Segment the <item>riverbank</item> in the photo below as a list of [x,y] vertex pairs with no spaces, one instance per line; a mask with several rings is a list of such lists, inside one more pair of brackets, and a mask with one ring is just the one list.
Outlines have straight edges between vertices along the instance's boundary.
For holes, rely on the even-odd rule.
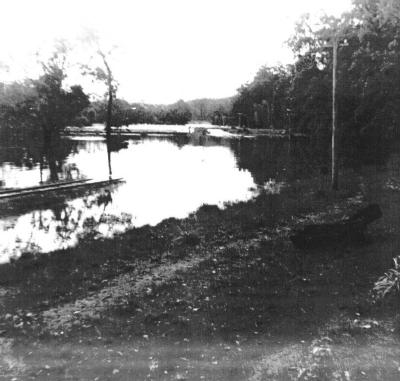
[[[280,191],[265,191],[252,201],[229,205],[222,210],[212,206],[204,206],[184,220],[169,219],[153,227],[149,226],[131,230],[110,240],[87,240],[75,248],[36,257],[27,255],[14,263],[0,267],[1,318],[0,322],[2,359],[0,377],[7,379],[85,379],[224,380],[353,379],[366,380],[399,379],[399,350],[395,327],[396,304],[389,302],[384,306],[372,303],[369,294],[375,280],[391,266],[391,259],[400,248],[398,213],[394,207],[399,201],[397,162],[391,162],[386,170],[369,168],[362,173],[348,173],[343,179],[340,192],[320,191],[321,180],[298,181]],[[292,229],[308,222],[335,220],[369,202],[379,202],[385,217],[369,229],[370,244],[363,246],[326,248],[303,254],[295,249],[288,238]]]

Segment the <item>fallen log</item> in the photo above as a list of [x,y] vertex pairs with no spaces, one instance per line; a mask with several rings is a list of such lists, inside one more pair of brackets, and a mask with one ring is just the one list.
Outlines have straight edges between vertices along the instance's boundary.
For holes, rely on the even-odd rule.
[[349,217],[335,223],[331,223],[307,225],[296,231],[290,238],[295,247],[301,249],[320,247],[331,245],[345,245],[351,243],[360,243],[365,241],[365,232],[368,224],[380,218],[382,214],[380,207],[376,204],[370,204]]
[[43,189],[56,187],[58,186],[74,184],[78,184],[86,182],[91,181],[91,179],[84,178],[84,179],[73,180],[69,181],[63,181],[55,182],[44,184],[37,185],[29,187],[19,188],[11,188],[1,189],[0,192],[0,197],[5,194],[17,193],[19,192],[34,191],[39,189]]
[[25,188],[14,189],[0,193],[0,202],[8,202],[11,200],[37,196],[38,195],[47,195],[51,193],[60,193],[68,191],[72,191],[81,188],[90,188],[101,187],[105,186],[119,183],[123,181],[122,177],[117,179],[111,179],[99,181],[86,179],[67,182],[55,183],[44,185]]

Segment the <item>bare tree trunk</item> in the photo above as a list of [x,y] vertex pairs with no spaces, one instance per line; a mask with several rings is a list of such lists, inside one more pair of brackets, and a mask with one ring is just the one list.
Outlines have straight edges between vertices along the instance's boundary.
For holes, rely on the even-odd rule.
[[111,156],[111,146],[110,148],[111,142],[111,136],[107,136],[106,140],[107,150],[107,154],[108,168],[109,180],[112,180],[112,173]]
[[107,112],[106,125],[105,127],[107,136],[112,134],[111,133],[112,115],[112,108],[113,98],[112,87],[110,86],[109,88],[108,97]]
[[109,88],[108,103],[107,108],[106,131],[106,136],[107,152],[108,166],[109,178],[111,181],[112,177],[111,158],[111,136],[112,114],[113,92],[113,91],[111,83],[109,83]]
[[112,177],[111,154],[111,136],[112,116],[113,94],[114,89],[113,86],[113,77],[111,69],[107,61],[106,56],[99,48],[98,52],[102,59],[107,72],[108,97],[106,127],[105,125],[106,135],[107,152],[108,166],[109,178],[111,181]]

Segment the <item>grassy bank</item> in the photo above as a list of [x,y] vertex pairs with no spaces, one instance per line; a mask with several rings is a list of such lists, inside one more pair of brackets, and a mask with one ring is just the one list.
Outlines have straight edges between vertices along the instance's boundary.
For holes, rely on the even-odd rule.
[[[19,379],[135,379],[190,380],[361,379],[399,379],[397,359],[399,354],[395,329],[396,302],[389,301],[383,306],[372,301],[370,291],[374,282],[391,264],[391,258],[398,253],[400,226],[395,206],[400,200],[400,193],[397,189],[397,162],[390,162],[387,168],[347,174],[343,178],[340,192],[320,191],[320,179],[295,182],[278,193],[264,191],[253,201],[231,205],[222,210],[212,206],[204,206],[184,220],[169,219],[157,225],[134,229],[109,240],[89,240],[74,248],[36,257],[29,256],[0,268],[2,352],[4,356],[1,376]],[[367,202],[379,202],[385,217],[370,229],[368,245],[347,247],[339,245],[303,253],[295,249],[288,238],[292,229],[306,223],[339,219]]]

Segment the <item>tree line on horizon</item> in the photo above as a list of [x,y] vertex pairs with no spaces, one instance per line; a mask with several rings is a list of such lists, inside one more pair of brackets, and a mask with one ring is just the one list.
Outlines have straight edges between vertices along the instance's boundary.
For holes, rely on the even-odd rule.
[[[218,119],[219,115],[229,115],[232,108],[232,98],[214,99],[205,98],[188,101],[180,100],[174,103],[166,105],[158,104],[152,104],[132,102],[117,98],[113,101],[112,120],[112,125],[116,127],[133,124],[155,124],[178,125],[184,125],[191,121],[204,121],[215,122],[215,124],[221,124]],[[88,107],[84,109],[76,120],[75,125],[82,126],[87,126],[96,123],[104,123],[106,118],[106,109],[105,104],[106,100],[98,100],[91,103]]]
[[[29,79],[8,84],[0,83],[0,135],[37,132],[37,125],[41,126],[40,132],[45,138],[69,125],[86,126],[95,123],[105,123],[111,114],[111,124],[115,126],[143,123],[168,124],[185,124],[192,120],[207,120],[215,124],[237,125],[250,128],[264,128],[287,129],[308,134],[323,153],[327,152],[330,136],[332,113],[332,85],[333,37],[338,39],[337,92],[337,108],[340,148],[348,154],[378,157],[381,150],[385,151],[387,143],[398,137],[400,117],[400,4],[397,0],[353,0],[353,8],[340,18],[324,16],[314,23],[306,15],[297,23],[293,37],[287,42],[297,57],[294,63],[284,66],[262,66],[253,80],[241,86],[234,97],[221,99],[199,99],[185,102],[181,100],[171,105],[156,105],[128,102],[117,97],[117,86],[110,71],[97,68],[86,71],[108,84],[108,90],[103,100],[91,101],[80,85],[66,87],[64,81],[66,77],[65,62],[69,53],[63,44],[56,47],[54,54],[41,63],[42,73],[38,79]],[[109,70],[106,55],[99,48],[98,52]]]
[[[54,67],[52,72],[47,71],[36,80],[27,79],[21,82],[17,81],[10,84],[0,83],[0,132],[8,126],[18,129],[25,129],[29,126],[40,124],[45,126],[49,123],[43,123],[47,117],[41,107],[46,105],[48,111],[53,110],[62,118],[54,117],[54,130],[59,130],[67,126],[76,126],[83,127],[98,123],[105,124],[107,116],[107,98],[91,101],[80,85],[75,85],[66,90],[62,86],[63,75],[61,70],[57,72]],[[230,114],[232,107],[233,98],[213,99],[206,98],[187,101],[180,100],[172,104],[165,105],[130,102],[120,98],[114,98],[112,104],[112,126],[117,127],[139,124],[184,125],[191,121],[208,121],[222,125],[222,117]],[[57,105],[52,101],[56,99],[60,102]]]

